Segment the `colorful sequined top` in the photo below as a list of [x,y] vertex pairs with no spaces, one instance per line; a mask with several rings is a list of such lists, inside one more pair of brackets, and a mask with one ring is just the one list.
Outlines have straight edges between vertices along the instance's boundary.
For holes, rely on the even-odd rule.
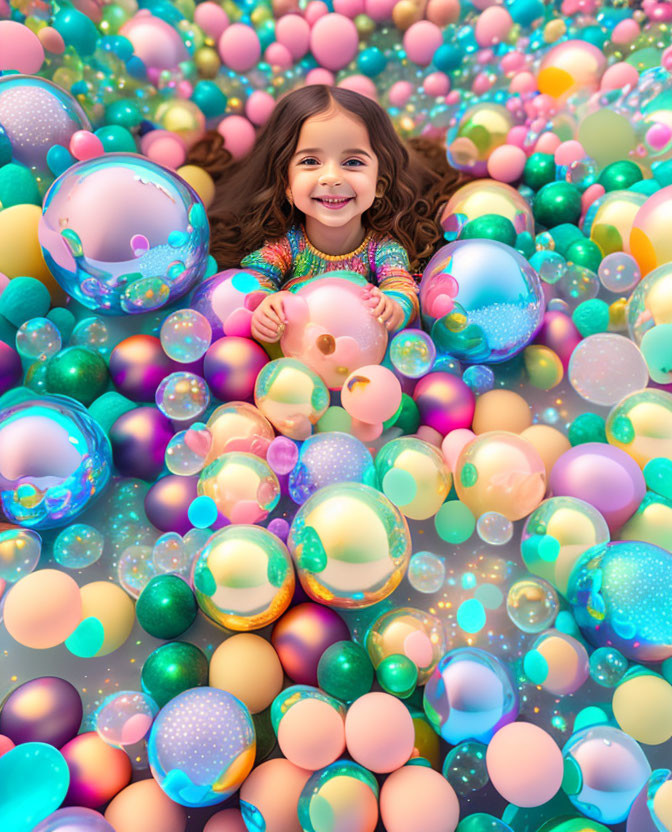
[[418,290],[410,271],[408,255],[404,248],[391,237],[376,238],[369,233],[359,247],[349,253],[339,256],[328,255],[315,248],[308,239],[303,226],[293,226],[284,237],[273,241],[267,241],[263,247],[245,256],[240,267],[255,272],[263,289],[269,292],[281,290],[295,291],[310,279],[324,272],[336,270],[348,270],[362,275],[400,305],[404,313],[403,328],[415,319],[419,311]]

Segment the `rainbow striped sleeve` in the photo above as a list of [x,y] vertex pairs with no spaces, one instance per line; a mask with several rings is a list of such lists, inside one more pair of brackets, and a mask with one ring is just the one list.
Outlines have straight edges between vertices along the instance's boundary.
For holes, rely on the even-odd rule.
[[276,240],[268,241],[260,248],[247,255],[241,260],[240,267],[253,272],[258,279],[262,290],[271,293],[279,290],[291,272],[293,260],[289,238],[285,236]]
[[375,274],[379,288],[399,304],[404,312],[404,319],[400,328],[406,327],[415,320],[419,312],[418,288],[410,272],[410,266],[407,252],[397,241],[391,238],[387,238],[377,243],[374,256]]

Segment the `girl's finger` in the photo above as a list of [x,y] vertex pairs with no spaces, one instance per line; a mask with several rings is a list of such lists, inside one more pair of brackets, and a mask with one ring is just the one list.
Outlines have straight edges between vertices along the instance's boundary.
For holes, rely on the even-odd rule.
[[377,317],[382,316],[386,308],[386,298],[382,297],[379,301],[376,306],[372,310],[372,316]]

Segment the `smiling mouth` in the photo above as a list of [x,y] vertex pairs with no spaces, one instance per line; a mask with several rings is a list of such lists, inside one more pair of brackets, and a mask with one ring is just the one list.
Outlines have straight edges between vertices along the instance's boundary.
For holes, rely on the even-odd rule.
[[353,197],[318,197],[313,199],[328,208],[333,210],[341,208],[352,201]]

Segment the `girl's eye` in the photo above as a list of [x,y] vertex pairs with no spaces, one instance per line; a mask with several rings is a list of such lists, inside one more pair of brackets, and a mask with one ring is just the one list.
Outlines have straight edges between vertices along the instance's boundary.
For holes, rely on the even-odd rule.
[[353,162],[356,166],[363,166],[365,163],[358,159],[349,159],[343,164],[348,165]]
[[311,157],[304,159],[299,163],[302,165],[314,162],[318,164],[320,163],[315,159]]

